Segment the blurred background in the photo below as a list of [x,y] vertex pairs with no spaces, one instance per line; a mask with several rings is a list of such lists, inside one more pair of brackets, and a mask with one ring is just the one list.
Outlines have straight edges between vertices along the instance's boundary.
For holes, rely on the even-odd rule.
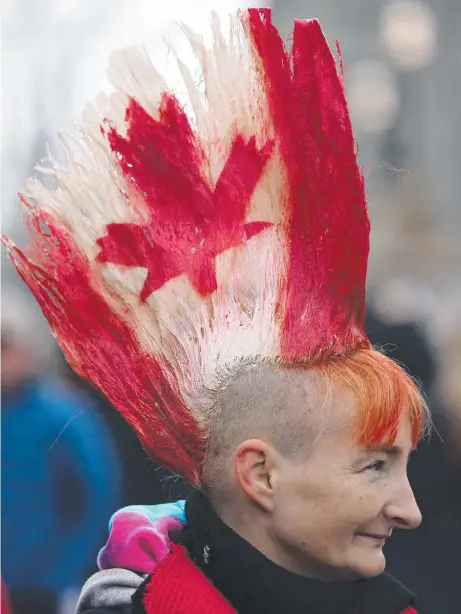
[[[332,46],[339,39],[345,65],[347,93],[367,186],[372,228],[372,245],[369,272],[368,331],[372,342],[384,346],[391,356],[403,362],[422,383],[430,401],[436,428],[431,439],[421,445],[410,467],[410,476],[425,519],[419,530],[393,538],[388,547],[388,570],[420,594],[420,614],[461,612],[461,147],[461,6],[459,0],[398,1],[372,0],[275,0],[271,3],[275,22],[289,40],[293,18],[318,17]],[[126,425],[98,394],[69,371],[37,308],[2,252],[2,573],[15,614],[70,614],[84,579],[94,570],[96,553],[105,541],[109,516],[121,505],[164,501],[187,495],[187,487],[151,464]],[[159,69],[176,77],[161,37],[171,19],[182,19],[196,29],[204,29],[211,8],[224,14],[247,4],[229,1],[170,0],[167,4],[145,0],[91,2],[82,0],[12,0],[4,2],[2,29],[2,106],[3,116],[1,208],[2,232],[23,244],[24,234],[15,194],[46,153],[46,142],[58,160],[61,156],[56,132],[71,128],[85,103],[107,87],[105,72],[110,51],[127,45],[145,44]]]

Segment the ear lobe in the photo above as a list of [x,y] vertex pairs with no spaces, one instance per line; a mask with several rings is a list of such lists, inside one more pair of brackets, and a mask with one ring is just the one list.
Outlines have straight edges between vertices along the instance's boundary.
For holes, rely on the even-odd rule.
[[273,461],[272,460],[272,448],[260,440],[254,439],[243,442],[237,449],[235,453],[234,465],[236,478],[238,484],[240,488],[247,497],[266,511],[272,511],[273,505],[274,490],[272,484]]

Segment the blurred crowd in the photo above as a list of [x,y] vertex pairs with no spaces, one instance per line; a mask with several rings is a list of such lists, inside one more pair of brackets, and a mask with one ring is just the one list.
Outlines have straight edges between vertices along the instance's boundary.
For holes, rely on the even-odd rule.
[[156,503],[185,496],[190,490],[151,463],[142,450],[135,436],[122,419],[96,392],[73,374],[55,348],[56,356],[51,360],[49,343],[44,344],[34,326],[33,312],[28,299],[10,298],[4,287],[2,303],[1,338],[2,448],[1,452],[2,538],[2,578],[8,588],[9,600],[14,614],[67,614],[73,611],[76,597],[85,579],[95,570],[97,553],[104,544],[111,515],[122,506],[137,503]]

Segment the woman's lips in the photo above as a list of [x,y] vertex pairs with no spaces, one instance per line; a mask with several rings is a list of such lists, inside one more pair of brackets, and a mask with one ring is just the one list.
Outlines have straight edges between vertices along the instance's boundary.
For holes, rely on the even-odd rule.
[[385,541],[390,537],[391,533],[386,534],[368,533],[358,533],[358,535],[364,537],[375,540],[376,541]]

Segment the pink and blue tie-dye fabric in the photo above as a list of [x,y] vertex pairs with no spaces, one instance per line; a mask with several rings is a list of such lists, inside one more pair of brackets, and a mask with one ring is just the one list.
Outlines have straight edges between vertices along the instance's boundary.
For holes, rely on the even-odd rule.
[[185,513],[185,500],[175,503],[153,506],[131,506],[118,511],[112,518],[109,525],[110,536],[106,544],[99,554],[98,559],[98,565],[101,570],[113,568],[124,568],[140,573],[151,574],[155,568],[166,556],[170,550],[172,534],[179,532],[186,522]]

